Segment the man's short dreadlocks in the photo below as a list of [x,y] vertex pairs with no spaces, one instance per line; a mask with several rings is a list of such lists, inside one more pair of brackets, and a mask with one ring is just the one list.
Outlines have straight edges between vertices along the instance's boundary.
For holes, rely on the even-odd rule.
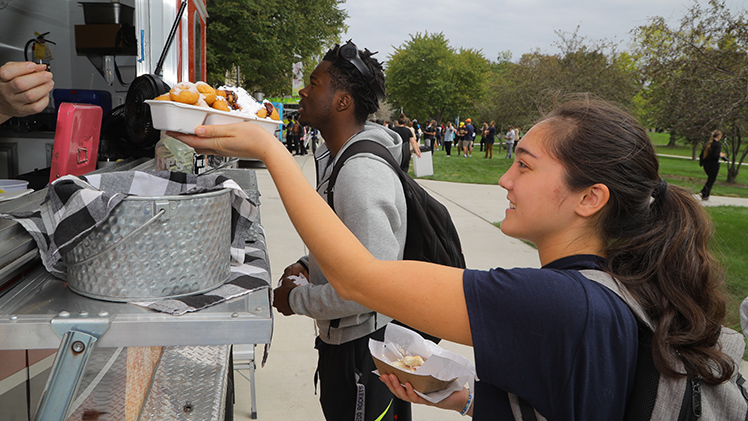
[[[351,63],[338,55],[338,49],[341,47],[337,44],[325,54],[323,61],[327,61],[331,62],[329,70],[334,88],[350,93],[353,97],[355,109],[354,113],[357,123],[364,123],[369,115],[375,112],[379,109],[379,102],[375,93],[359,70]],[[381,91],[385,93],[385,80],[382,65],[378,60],[372,57],[376,52],[372,53],[367,48],[363,51],[359,51],[359,55],[364,64],[367,66],[374,76],[375,82],[381,87]]]

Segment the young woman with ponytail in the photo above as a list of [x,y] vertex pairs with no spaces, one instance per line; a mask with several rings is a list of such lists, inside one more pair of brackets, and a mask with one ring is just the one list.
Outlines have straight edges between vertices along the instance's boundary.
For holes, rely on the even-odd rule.
[[721,151],[722,145],[721,141],[723,133],[719,130],[714,130],[711,134],[709,141],[706,144],[700,154],[699,159],[699,164],[703,167],[705,172],[707,175],[707,180],[700,193],[702,200],[708,200],[713,186],[719,173],[721,159],[726,161],[726,154]]
[[[652,352],[657,371],[667,377],[699,376],[709,385],[729,379],[735,367],[716,345],[725,311],[721,271],[707,247],[712,231],[710,219],[688,191],[661,180],[655,151],[645,131],[630,115],[607,103],[583,97],[559,106],[533,127],[518,145],[513,166],[499,179],[510,203],[500,229],[510,236],[535,243],[543,267],[482,270],[466,270],[413,261],[383,261],[375,259],[346,228],[304,178],[287,151],[269,133],[251,123],[197,128],[197,136],[177,135],[199,151],[263,159],[274,180],[293,223],[338,294],[430,334],[474,347],[478,379],[473,390],[466,388],[437,404],[483,420],[514,419],[508,393],[519,396],[546,418],[556,420],[622,420],[633,388],[638,354],[638,324],[629,307],[612,291],[580,274],[580,270],[595,269],[609,273],[635,297],[655,325]],[[408,383],[402,387],[393,375],[381,377],[397,397],[425,404]]]

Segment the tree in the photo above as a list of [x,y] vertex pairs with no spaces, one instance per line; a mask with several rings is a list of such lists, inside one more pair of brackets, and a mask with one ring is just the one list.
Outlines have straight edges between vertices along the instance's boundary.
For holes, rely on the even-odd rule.
[[508,63],[503,66],[494,66],[494,73],[491,81],[489,101],[493,113],[502,126],[511,125],[529,126],[538,118],[543,110],[551,107],[558,98],[570,94],[581,92],[591,93],[598,97],[618,103],[627,108],[633,108],[634,100],[641,86],[633,65],[634,61],[630,55],[617,52],[614,44],[603,41],[592,43],[579,36],[578,30],[571,34],[557,33],[560,39],[557,45],[562,52],[552,55],[543,54],[537,51],[523,55],[517,63]]
[[291,94],[291,73],[293,64],[300,61],[306,64],[306,68],[316,61],[324,50],[339,40],[339,36],[346,28],[344,22],[348,14],[340,8],[344,0],[298,0],[280,3],[268,0],[209,0],[207,6],[209,15],[207,29],[207,51],[208,83],[216,85],[224,84],[225,71],[239,67],[243,78],[242,85],[250,92],[261,91],[270,96]]
[[645,99],[648,103],[650,119],[684,137],[692,146],[695,159],[700,144],[708,138],[711,131],[719,128],[724,132],[730,164],[728,168],[727,182],[735,182],[741,165],[748,153],[748,146],[743,147],[742,135],[748,120],[748,16],[745,11],[735,14],[731,13],[722,0],[711,0],[705,10],[696,1],[681,20],[678,28],[670,28],[661,17],[653,18],[650,23],[635,30],[637,41],[637,53],[641,68],[648,84]]
[[445,118],[474,111],[475,104],[484,94],[490,64],[480,51],[471,49],[461,49],[457,52],[449,46],[448,42],[442,33],[431,34],[427,33],[411,35],[411,40],[397,48],[388,59],[386,71],[387,91],[387,102],[395,109],[403,109],[408,115],[422,120],[432,118],[441,121]]

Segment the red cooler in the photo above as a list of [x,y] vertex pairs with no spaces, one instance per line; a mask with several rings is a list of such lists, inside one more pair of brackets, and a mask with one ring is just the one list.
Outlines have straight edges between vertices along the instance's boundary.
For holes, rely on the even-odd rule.
[[96,105],[67,103],[61,103],[58,109],[57,124],[51,162],[50,183],[66,174],[81,175],[91,172],[96,169],[102,119],[102,108]]

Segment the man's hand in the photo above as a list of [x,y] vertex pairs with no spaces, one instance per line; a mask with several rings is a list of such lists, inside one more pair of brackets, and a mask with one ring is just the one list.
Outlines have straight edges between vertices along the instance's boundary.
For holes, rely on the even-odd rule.
[[46,65],[29,62],[8,62],[0,68],[0,123],[14,116],[20,117],[39,113],[45,109],[49,101],[49,93],[54,86],[51,72],[45,71]]
[[289,316],[296,313],[291,308],[289,302],[289,297],[291,290],[297,286],[291,279],[285,278],[280,282],[280,285],[273,291],[273,305],[282,315]]
[[305,267],[301,263],[297,262],[291,265],[290,265],[284,269],[284,273],[279,281],[279,284],[284,279],[290,276],[295,276],[304,275],[305,278],[309,279],[309,275]]
[[289,316],[296,313],[290,308],[289,299],[290,291],[297,286],[289,277],[302,275],[309,280],[309,276],[305,266],[298,262],[297,262],[285,268],[282,276],[278,283],[278,287],[274,291],[273,305],[282,315]]

